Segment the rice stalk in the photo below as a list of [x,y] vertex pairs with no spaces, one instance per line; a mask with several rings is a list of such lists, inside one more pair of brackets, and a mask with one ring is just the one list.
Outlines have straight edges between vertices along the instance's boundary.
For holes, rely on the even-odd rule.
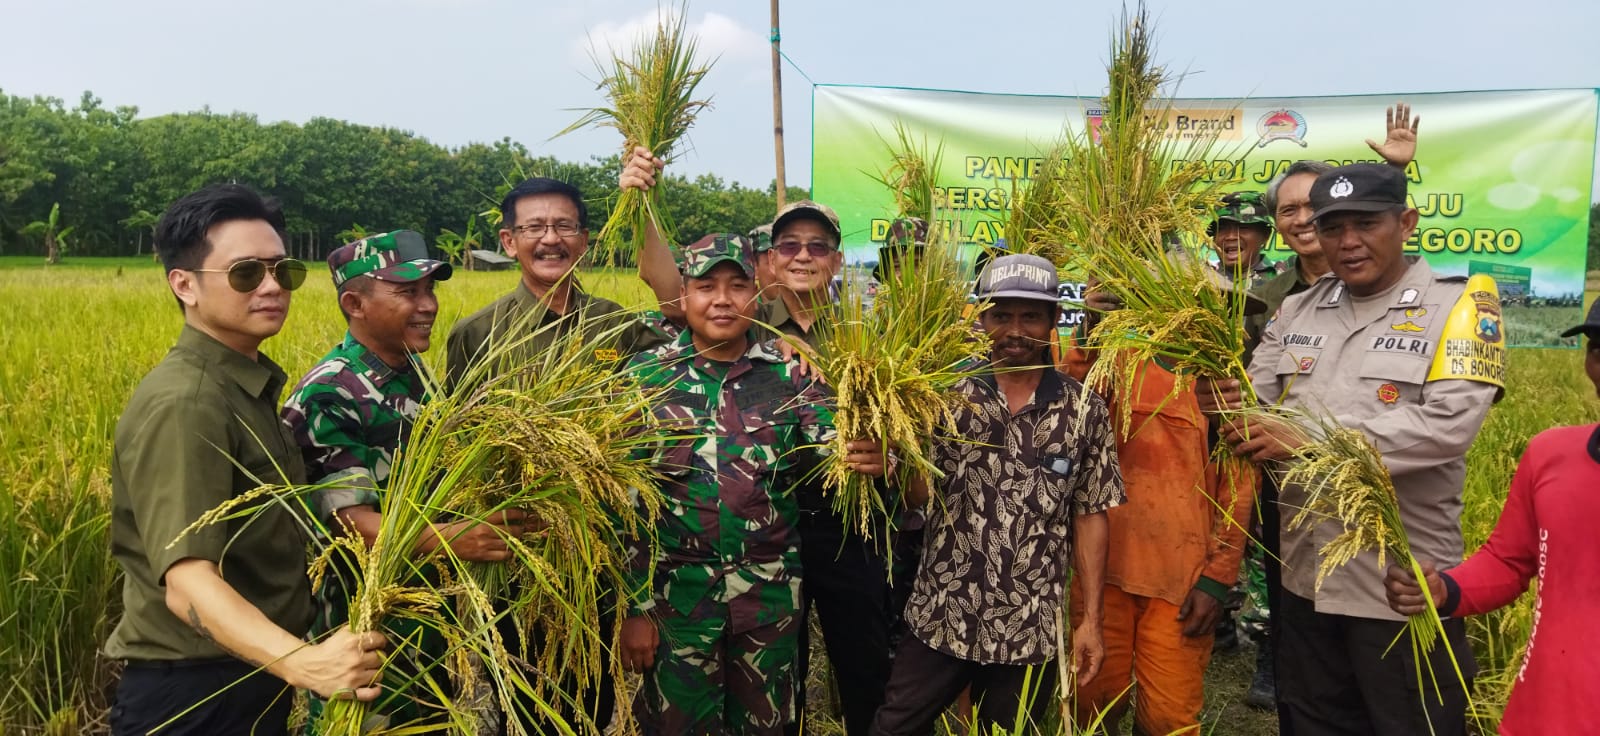
[[[591,109],[556,136],[588,127],[612,127],[624,136],[623,156],[629,155],[636,147],[645,147],[662,161],[670,161],[698,115],[711,106],[709,99],[697,99],[696,89],[714,64],[697,58],[697,40],[686,34],[684,8],[674,11],[661,10],[654,34],[638,39],[626,56],[613,53],[608,65],[594,59],[602,77],[597,86],[607,98],[607,106]],[[653,224],[666,242],[675,242],[675,230],[664,206],[664,187],[652,187],[647,195],[634,188],[621,191],[608,219],[597,236],[610,255],[626,247],[628,253],[635,254],[643,247],[647,224]]]
[[952,244],[947,243],[935,229],[925,250],[912,249],[884,274],[877,297],[869,307],[862,296],[865,290],[847,285],[831,319],[830,328],[811,356],[811,363],[835,394],[834,420],[837,431],[823,467],[824,487],[831,492],[834,510],[866,539],[878,539],[887,547],[893,504],[877,489],[873,480],[850,470],[845,463],[847,441],[863,438],[876,439],[898,462],[889,485],[902,489],[915,477],[929,479],[941,476],[932,459],[932,442],[939,429],[950,426],[964,401],[953,389],[960,380],[980,372],[989,352],[988,338],[972,330],[972,308]]
[[931,224],[936,204],[937,176],[942,164],[943,140],[931,148],[925,135],[919,142],[901,120],[893,124],[894,141],[884,140],[890,162],[889,166],[881,172],[869,175],[889,189],[897,217],[918,217]]

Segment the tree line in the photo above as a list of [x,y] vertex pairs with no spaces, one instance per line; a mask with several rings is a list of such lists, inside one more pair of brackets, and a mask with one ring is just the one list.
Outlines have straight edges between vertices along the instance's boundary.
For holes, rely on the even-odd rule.
[[[448,249],[461,244],[497,249],[491,211],[511,182],[529,175],[553,176],[574,183],[591,198],[588,227],[597,232],[609,214],[621,165],[619,155],[595,155],[586,163],[532,155],[526,146],[509,138],[451,148],[438,145],[408,131],[319,117],[303,123],[261,123],[254,114],[209,110],[144,117],[132,106],[109,108],[88,91],[70,108],[61,98],[12,96],[0,91],[0,254],[45,254],[53,244],[68,256],[133,255],[150,252],[153,227],[167,203],[210,182],[238,182],[280,199],[287,217],[289,248],[297,257],[319,259],[354,234],[404,228],[418,230]],[[681,241],[688,242],[712,231],[744,232],[770,219],[775,211],[775,188],[751,189],[709,173],[692,178],[669,174],[664,184]],[[803,189],[789,187],[789,199],[806,197]]]

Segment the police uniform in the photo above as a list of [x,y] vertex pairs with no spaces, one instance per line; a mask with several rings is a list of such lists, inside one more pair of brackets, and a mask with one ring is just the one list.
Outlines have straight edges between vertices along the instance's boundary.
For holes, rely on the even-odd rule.
[[[1266,328],[1249,370],[1260,401],[1333,416],[1342,426],[1361,430],[1380,451],[1396,487],[1408,538],[1417,559],[1461,560],[1463,545],[1459,522],[1466,465],[1465,455],[1503,381],[1504,345],[1492,279],[1469,285],[1466,279],[1434,273],[1424,258],[1413,258],[1399,282],[1381,293],[1355,298],[1337,277],[1326,275],[1305,292],[1288,298]],[[1383,588],[1384,571],[1375,551],[1364,552],[1316,584],[1321,548],[1343,529],[1335,520],[1309,520],[1298,528],[1288,528],[1307,497],[1303,486],[1281,488],[1282,635],[1277,644],[1277,677],[1288,728],[1298,734],[1349,733],[1407,734],[1427,732],[1414,662],[1404,643],[1385,655],[1404,622],[1386,603]],[[1442,646],[1429,659],[1446,699],[1442,706],[1428,685],[1428,717],[1438,733],[1457,733],[1464,727],[1465,699]],[[1319,178],[1312,191],[1313,206],[1330,204],[1330,190],[1354,201],[1394,182],[1369,182],[1392,175],[1344,166]],[[1473,668],[1461,621],[1446,621],[1446,634],[1469,682]],[[1398,184],[1399,207],[1404,207],[1404,178]]]

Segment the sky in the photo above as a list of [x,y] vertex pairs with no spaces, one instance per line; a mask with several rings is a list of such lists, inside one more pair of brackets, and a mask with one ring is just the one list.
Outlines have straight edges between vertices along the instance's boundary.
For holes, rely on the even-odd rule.
[[[0,89],[9,94],[55,96],[71,102],[90,89],[108,106],[133,105],[145,116],[199,109],[252,112],[265,122],[329,117],[405,129],[447,146],[511,137],[538,154],[579,161],[616,152],[621,142],[612,130],[584,131],[551,140],[586,108],[601,104],[594,58],[656,20],[659,4],[649,0],[270,0],[0,0],[0,25],[12,31],[0,47]],[[1180,96],[1231,98],[1324,95],[1600,86],[1600,4],[1592,0],[1343,0],[1339,2],[1256,4],[1150,0],[1161,60],[1188,72]],[[794,61],[782,69],[788,184],[807,186],[810,180],[810,82],[917,87],[1006,93],[1096,95],[1103,91],[1106,47],[1123,5],[1118,1],[783,0],[781,49]],[[709,172],[749,186],[765,187],[774,175],[768,3],[757,0],[698,0],[681,11],[715,66],[701,86],[715,106],[701,117],[672,170],[691,176]]]

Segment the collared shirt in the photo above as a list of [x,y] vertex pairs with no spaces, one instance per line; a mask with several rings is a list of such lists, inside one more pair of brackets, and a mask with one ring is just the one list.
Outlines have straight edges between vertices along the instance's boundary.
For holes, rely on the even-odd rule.
[[1051,369],[1045,370],[1031,402],[1013,415],[992,373],[962,380],[955,391],[970,403],[958,410],[951,439],[935,441],[933,461],[945,477],[937,480],[922,561],[905,614],[910,631],[931,648],[962,659],[989,664],[1038,664],[1056,656],[1056,616],[1060,612],[1071,556],[1073,518],[1100,512],[1125,501],[1112,429],[1105,404],[1076,381]]
[[596,360],[622,365],[635,354],[669,342],[671,338],[654,324],[641,320],[614,302],[591,295],[574,285],[571,289],[567,312],[556,314],[521,282],[513,291],[455,324],[447,340],[446,371],[448,385],[454,385],[465,377],[473,365],[486,358],[494,345],[509,340],[521,340],[515,348],[501,356],[500,372],[522,365],[544,353],[558,340],[566,339],[574,328],[582,328],[584,343],[591,349]]
[[1251,288],[1251,294],[1261,300],[1266,306],[1260,314],[1246,316],[1244,320],[1247,340],[1244,361],[1247,366],[1259,342],[1266,324],[1288,296],[1300,293],[1310,288],[1311,284],[1306,281],[1301,273],[1299,255],[1294,255],[1280,262],[1282,266],[1281,272]]
[[380,508],[379,490],[388,479],[396,451],[410,431],[426,395],[421,376],[411,367],[393,368],[348,334],[301,379],[280,412],[301,450],[309,480],[314,484],[331,483],[336,485],[315,492],[312,506],[330,525],[333,513],[340,509],[361,504]]
[[291,435],[277,419],[277,401],[287,380],[282,370],[263,354],[254,361],[187,324],[174,347],[136,388],[116,426],[112,463],[111,551],[123,569],[123,615],[106,645],[107,656],[120,659],[157,660],[216,658],[228,655],[166,608],[164,576],[172,565],[189,557],[215,562],[224,580],[271,621],[295,635],[305,634],[313,613],[304,538],[293,512],[273,500],[265,500],[254,513],[205,526],[178,537],[201,515],[261,484],[303,484],[305,471]]
[[754,343],[735,363],[718,363],[698,355],[687,331],[675,342],[636,357],[629,367],[645,390],[662,390],[653,410],[663,437],[655,459],[664,479],[660,485],[663,506],[656,530],[657,552],[652,560],[646,542],[630,542],[628,553],[638,580],[653,566],[654,597],[634,600],[634,611],[647,610],[659,601],[686,615],[707,596],[728,605],[732,632],[745,631],[781,620],[797,611],[800,574],[796,502],[789,492],[790,470],[800,461],[795,451],[805,446],[825,444],[833,438],[832,415],[820,385],[799,375],[796,362],[783,360],[772,343]]
[[[1107,560],[1106,583],[1141,597],[1159,598],[1179,607],[1196,586],[1220,599],[1236,580],[1255,494],[1257,474],[1250,468],[1235,476],[1212,460],[1207,418],[1201,413],[1194,388],[1177,391],[1178,376],[1152,360],[1139,367],[1132,394],[1112,393],[1105,397],[1116,428],[1117,455],[1128,502],[1108,510],[1108,544],[1114,552]],[[1078,335],[1073,335],[1061,362],[1068,375],[1084,377],[1097,359],[1115,359],[1081,347]]]
[[[1498,390],[1493,384],[1457,379],[1429,380],[1429,373],[1449,314],[1465,290],[1464,278],[1436,275],[1424,259],[1418,258],[1390,291],[1364,298],[1353,298],[1337,278],[1327,274],[1308,290],[1285,300],[1275,319],[1267,325],[1250,367],[1251,380],[1262,403],[1331,414],[1341,425],[1362,431],[1379,450],[1394,482],[1411,548],[1419,560],[1461,560],[1464,545],[1460,528],[1466,452],[1475,437]],[[1281,544],[1284,589],[1315,602],[1317,611],[1365,618],[1403,620],[1387,606],[1376,551],[1366,551],[1328,576],[1318,591],[1315,585],[1322,547],[1343,529],[1336,520],[1311,521],[1293,530],[1288,528],[1307,497],[1303,488],[1291,485],[1280,490]]]

